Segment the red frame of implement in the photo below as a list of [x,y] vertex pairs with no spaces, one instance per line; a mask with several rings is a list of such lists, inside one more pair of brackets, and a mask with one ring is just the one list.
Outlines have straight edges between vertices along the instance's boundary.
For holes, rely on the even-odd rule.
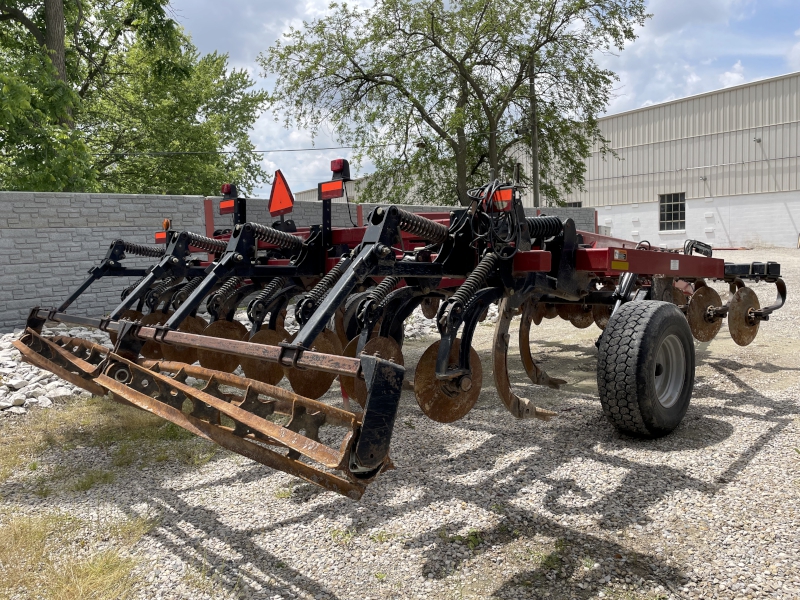
[[624,248],[577,249],[576,270],[608,275],[618,275],[625,272],[631,272],[644,275],[661,275],[674,277],[724,278],[724,260],[670,252]]

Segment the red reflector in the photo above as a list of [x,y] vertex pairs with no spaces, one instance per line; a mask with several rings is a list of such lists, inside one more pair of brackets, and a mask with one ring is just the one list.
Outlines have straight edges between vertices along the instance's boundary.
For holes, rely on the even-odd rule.
[[221,186],[221,192],[224,196],[225,195],[229,194],[231,190],[231,184],[227,183]]
[[341,172],[344,168],[344,159],[336,159],[331,161],[331,165],[330,167],[332,172],[337,173]]
[[233,213],[235,205],[235,200],[225,200],[220,202],[220,213],[221,215],[225,214],[229,214]]
[[158,243],[166,243],[167,241],[167,232],[165,231],[160,231],[155,233],[155,242]]
[[319,199],[325,199],[344,197],[344,183],[341,179],[328,182],[320,183],[319,186]]
[[513,197],[513,192],[512,188],[503,188],[496,191],[495,192],[492,197],[493,211],[508,212],[511,210]]
[[281,171],[276,170],[268,206],[268,210],[273,217],[289,213],[293,210],[294,198],[284,177]]

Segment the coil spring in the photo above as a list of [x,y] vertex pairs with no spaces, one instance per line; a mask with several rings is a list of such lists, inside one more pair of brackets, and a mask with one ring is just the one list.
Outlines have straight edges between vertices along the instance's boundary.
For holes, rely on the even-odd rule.
[[493,252],[487,253],[450,299],[449,304],[461,303],[459,304],[466,305],[487,280],[489,276],[496,266],[499,259],[499,255]]
[[380,305],[394,288],[401,282],[402,278],[395,276],[384,277],[383,281],[370,292],[369,299]]
[[328,292],[336,283],[340,278],[344,272],[343,259],[340,260],[318,283],[305,297],[307,299],[311,299],[315,305],[322,301]]
[[563,224],[560,218],[555,216],[540,216],[538,217],[530,217],[526,218],[531,239],[540,238],[550,238],[559,235],[563,230]]
[[121,300],[125,300],[126,297],[143,282],[147,275],[145,275],[137,280],[136,282],[122,290],[120,297]]
[[125,253],[137,256],[156,258],[163,256],[165,253],[165,249],[161,247],[132,243],[120,239],[115,241],[112,245],[119,244],[123,245]]
[[449,230],[447,226],[418,215],[409,212],[402,209],[397,209],[400,217],[400,229],[406,232],[417,236],[427,241],[439,244],[444,242],[447,238],[449,234]]
[[203,281],[204,277],[196,277],[191,279],[188,283],[175,293],[171,301],[171,306],[176,311],[179,307]]
[[178,279],[174,277],[167,277],[158,285],[147,292],[145,303],[152,310],[154,310],[158,304],[159,299],[163,293],[169,289]]
[[255,237],[263,242],[284,248],[296,250],[303,246],[303,239],[285,232],[279,231],[274,228],[251,222],[245,225],[245,227],[249,226],[253,229]]
[[227,246],[227,242],[188,232],[187,233],[190,245],[208,252],[217,253],[224,252]]
[[216,304],[221,307],[228,301],[242,284],[244,280],[243,278],[234,276],[227,279],[225,282],[209,300],[208,304]]
[[288,280],[286,277],[276,277],[269,282],[258,294],[249,305],[248,310],[248,317],[251,322],[255,322],[261,315],[259,309],[264,307],[273,294],[283,288]]

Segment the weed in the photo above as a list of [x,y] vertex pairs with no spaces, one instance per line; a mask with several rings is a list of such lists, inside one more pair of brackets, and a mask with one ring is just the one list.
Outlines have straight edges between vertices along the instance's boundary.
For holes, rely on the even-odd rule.
[[394,537],[393,535],[381,530],[371,535],[369,538],[376,542],[382,543],[386,542]]
[[73,483],[71,487],[72,491],[87,491],[96,485],[101,484],[107,484],[111,483],[116,479],[115,474],[109,471],[99,470],[91,470],[86,472]]
[[339,529],[332,529],[330,533],[332,538],[334,542],[343,545],[348,545],[353,538],[356,534],[355,529],[348,528],[343,530]]
[[276,568],[281,569],[286,568],[287,565],[283,562],[282,561],[278,561],[276,564]]
[[415,429],[416,428],[412,421],[410,420],[406,420],[404,423],[407,427],[411,429]]
[[274,492],[274,496],[278,499],[287,499],[291,497],[293,492],[293,488],[289,487],[279,489]]
[[38,469],[38,463],[35,461],[29,464],[28,468],[30,471],[34,471]]
[[583,566],[588,569],[592,568],[594,564],[594,560],[589,557],[584,557],[582,561]]
[[482,543],[482,539],[478,530],[473,528],[474,529],[470,529],[466,536],[456,535],[449,538],[450,541],[457,541],[466,544],[470,550],[473,550]]
[[500,503],[494,503],[490,506],[490,510],[498,514],[505,514],[506,512],[505,507]]
[[382,572],[379,572],[375,573],[375,577],[379,580],[377,581],[384,581],[387,575],[385,575],[387,574]]

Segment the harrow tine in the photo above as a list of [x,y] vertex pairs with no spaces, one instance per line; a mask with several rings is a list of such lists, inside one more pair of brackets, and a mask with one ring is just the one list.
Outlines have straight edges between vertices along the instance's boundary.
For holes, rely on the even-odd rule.
[[527,302],[524,307],[519,328],[519,342],[520,354],[523,365],[528,376],[533,383],[537,385],[543,385],[557,390],[561,385],[566,383],[566,381],[558,378],[552,378],[536,363],[531,353],[530,338],[531,325],[535,320],[537,309],[535,304]]

